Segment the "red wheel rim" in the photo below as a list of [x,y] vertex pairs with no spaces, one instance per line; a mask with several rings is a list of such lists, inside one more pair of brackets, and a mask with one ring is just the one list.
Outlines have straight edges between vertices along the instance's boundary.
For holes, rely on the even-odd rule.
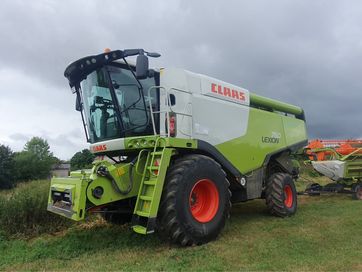
[[218,210],[219,204],[219,195],[218,190],[215,184],[211,180],[207,179],[202,179],[198,181],[193,187],[190,193],[189,200],[189,204],[191,213],[195,220],[202,223],[206,223],[211,221],[215,216]]
[[290,185],[286,185],[284,188],[284,192],[285,198],[284,203],[287,208],[291,208],[293,204],[293,194],[292,189]]

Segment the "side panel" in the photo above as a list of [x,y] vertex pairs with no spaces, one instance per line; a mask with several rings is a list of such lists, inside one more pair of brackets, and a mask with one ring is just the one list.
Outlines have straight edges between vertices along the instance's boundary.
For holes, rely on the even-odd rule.
[[287,117],[282,117],[284,128],[286,143],[289,146],[307,139],[308,138],[307,134],[305,121],[298,119],[285,116]]
[[[261,167],[267,155],[274,153],[287,147],[307,140],[305,122],[292,116],[286,116],[276,112],[272,112],[256,108],[250,106],[251,95],[248,90],[236,86],[213,78],[179,69],[165,69],[161,74],[161,84],[168,89],[174,89],[176,97],[176,106],[179,111],[185,113],[192,113],[192,119],[188,118],[187,122],[180,120],[177,116],[178,138],[187,138],[188,133],[181,133],[180,129],[185,130],[190,126],[192,138],[204,141],[214,146],[242,173],[247,173]],[[296,110],[300,108],[290,105],[269,99],[264,99],[272,107],[277,103],[281,108]],[[161,105],[165,98],[161,96]],[[161,126],[166,122],[161,119]]]
[[207,142],[213,145],[215,145],[226,142],[246,134],[249,116],[249,107],[215,98],[202,95],[198,95],[194,94],[192,98],[193,112],[193,137]]
[[[288,146],[302,141],[307,139],[304,122],[295,118],[283,116],[279,114],[256,109],[250,108],[248,127],[247,128],[247,132],[244,136],[235,138],[226,142],[216,145],[217,149],[237,167],[241,173],[246,173],[261,167],[267,155],[282,149]],[[241,124],[236,124],[234,125],[238,126]]]

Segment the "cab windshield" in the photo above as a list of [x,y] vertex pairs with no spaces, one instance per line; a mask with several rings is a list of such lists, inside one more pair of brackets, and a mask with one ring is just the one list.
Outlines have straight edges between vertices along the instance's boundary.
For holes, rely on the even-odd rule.
[[[150,77],[140,81],[142,88],[132,73],[126,65],[118,64],[110,66],[106,66],[91,73],[87,77],[81,84],[83,108],[88,135],[91,143],[112,139],[143,135],[153,135],[152,123],[150,115],[149,100],[154,111],[158,110],[158,95],[155,89],[150,91],[150,97],[148,93],[149,88],[156,85],[155,77]],[[113,88],[109,89],[111,83]]]

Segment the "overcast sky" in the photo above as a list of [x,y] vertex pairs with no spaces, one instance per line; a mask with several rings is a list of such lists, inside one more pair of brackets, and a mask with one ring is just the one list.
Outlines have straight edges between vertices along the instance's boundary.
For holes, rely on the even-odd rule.
[[305,109],[310,138],[354,138],[362,136],[361,118],[362,114],[362,1],[273,0],[225,1],[106,1],[50,1],[33,1],[1,0],[0,8],[0,143],[8,145],[18,152],[32,136],[39,136],[47,139],[54,154],[62,159],[68,159],[76,152],[87,147],[80,116],[74,109],[74,98],[62,73],[67,64],[83,56],[101,53],[106,46],[112,49],[140,48],[161,53],[161,59],[151,61],[152,66],[177,67],[212,76],[243,87],[255,93],[301,106]]

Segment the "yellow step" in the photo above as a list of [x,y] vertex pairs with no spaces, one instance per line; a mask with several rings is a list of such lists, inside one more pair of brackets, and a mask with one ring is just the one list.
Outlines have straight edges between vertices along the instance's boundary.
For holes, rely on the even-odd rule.
[[147,234],[147,230],[144,226],[136,225],[132,227],[134,232],[141,234]]
[[152,197],[148,196],[147,196],[142,195],[138,197],[142,200],[149,201],[153,200],[152,199]]

